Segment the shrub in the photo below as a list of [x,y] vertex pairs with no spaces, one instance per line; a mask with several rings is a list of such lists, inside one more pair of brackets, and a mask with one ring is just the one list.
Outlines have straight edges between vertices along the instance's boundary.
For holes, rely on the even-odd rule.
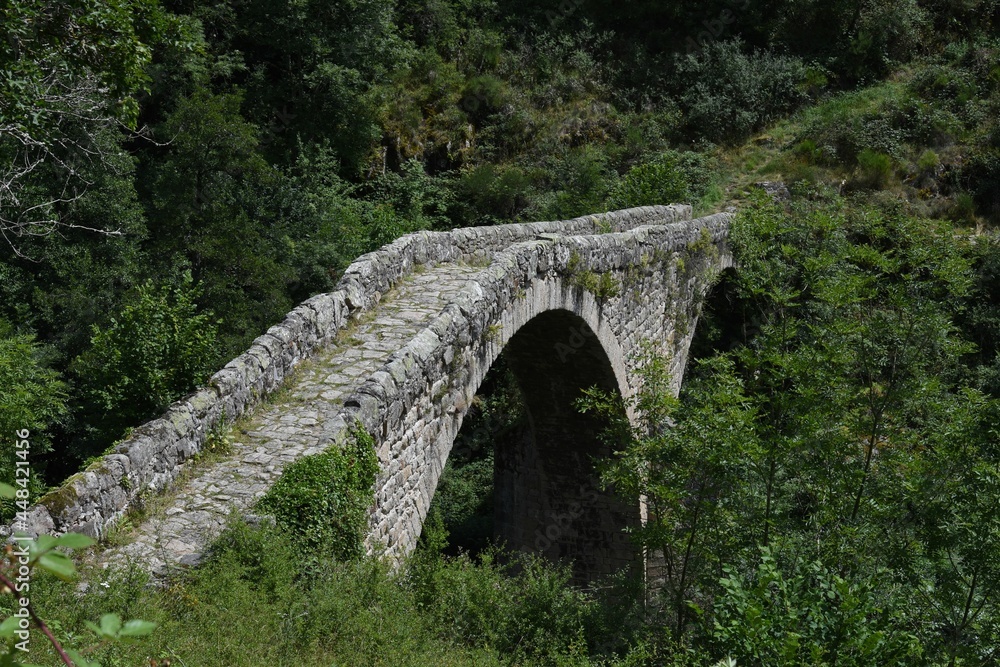
[[887,183],[893,172],[892,160],[890,156],[867,149],[864,149],[858,156],[858,161],[860,172],[859,182],[866,186],[874,188],[881,188]]
[[304,457],[289,465],[278,480],[260,501],[259,508],[274,515],[279,526],[286,529],[306,553],[312,556],[330,556],[339,560],[354,559],[362,554],[362,541],[367,524],[368,510],[372,503],[372,488],[378,468],[373,439],[358,425],[344,447],[334,446],[320,454]]
[[639,206],[658,205],[688,201],[692,197],[687,177],[681,167],[676,153],[670,152],[662,155],[657,160],[633,167],[614,187],[608,199],[608,206],[613,209],[621,209]]
[[567,219],[591,213],[600,209],[608,193],[609,184],[616,175],[608,166],[608,159],[606,153],[592,145],[588,144],[581,147],[568,149],[552,161],[548,169],[549,180],[555,183],[559,191],[554,194],[553,201],[543,210],[542,215],[545,219]]
[[898,161],[905,158],[907,142],[924,142],[947,143],[946,136],[955,130],[951,117],[926,104],[913,99],[905,88],[897,84],[884,84],[866,90],[839,95],[803,113],[805,128],[799,137],[801,153],[820,164],[853,167],[862,151],[866,150],[887,155]]
[[751,576],[744,576],[727,567],[721,583],[724,593],[716,610],[713,638],[720,651],[736,658],[737,664],[795,665],[832,664],[850,666],[923,664],[919,661],[920,648],[915,636],[886,627],[887,614],[874,603],[872,592],[864,585],[844,578],[820,563],[799,560],[782,567],[766,547],[757,570]]
[[955,198],[954,204],[950,212],[950,218],[957,221],[969,223],[975,222],[976,207],[974,198],[968,193],[963,193],[958,194]]
[[937,153],[930,149],[928,149],[923,152],[918,161],[918,166],[920,170],[927,172],[933,171],[940,165],[940,159]]
[[[974,152],[962,168],[960,179],[972,196],[977,207],[983,214],[990,216],[995,220],[1000,219],[1000,149],[987,147]],[[994,139],[994,144],[1000,140],[1000,132]]]
[[495,166],[490,163],[463,171],[458,178],[455,186],[456,194],[456,222],[462,226],[470,226],[507,223],[514,221],[519,213],[529,204],[532,187],[532,179],[529,173],[517,166]]
[[806,95],[801,85],[807,78],[807,67],[798,59],[762,51],[746,54],[739,40],[710,43],[701,53],[687,55],[677,61],[678,91],[682,109],[686,113],[688,133],[714,141],[737,144],[765,125],[789,113],[806,101]]
[[119,438],[127,427],[136,426],[165,409],[170,403],[194,388],[208,377],[216,364],[216,324],[210,312],[202,312],[194,301],[200,293],[188,271],[176,284],[156,286],[150,280],[140,286],[132,300],[103,328],[94,325],[90,348],[74,361],[72,369],[82,386],[83,397],[94,414],[91,428],[82,455],[89,456],[102,450],[114,439]]
[[432,552],[420,554],[411,562],[407,580],[423,612],[432,616],[442,635],[452,640],[473,646],[495,648],[501,655],[509,656],[513,664],[565,664],[565,658],[585,658],[587,651],[587,619],[596,612],[594,600],[569,585],[570,567],[557,567],[525,554],[502,555],[495,551],[486,551],[478,564],[463,556],[453,559],[444,559]]

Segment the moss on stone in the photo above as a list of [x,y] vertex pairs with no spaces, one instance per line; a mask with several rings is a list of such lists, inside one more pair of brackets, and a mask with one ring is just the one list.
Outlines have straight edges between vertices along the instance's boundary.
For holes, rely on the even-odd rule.
[[48,508],[51,515],[56,516],[62,516],[65,510],[75,504],[79,497],[74,485],[74,481],[82,481],[83,473],[77,473],[68,479],[61,487],[46,494],[39,500],[39,504]]

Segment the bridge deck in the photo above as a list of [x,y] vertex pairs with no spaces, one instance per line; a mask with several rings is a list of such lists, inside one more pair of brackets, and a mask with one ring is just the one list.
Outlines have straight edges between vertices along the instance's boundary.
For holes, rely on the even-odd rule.
[[451,297],[484,268],[458,264],[444,264],[413,274],[387,295],[374,311],[329,348],[303,367],[285,386],[278,399],[257,407],[253,414],[241,420],[233,434],[232,452],[222,460],[193,469],[192,473],[179,480],[165,502],[161,501],[145,520],[114,541],[127,541],[125,545],[105,550],[98,558],[103,565],[137,563],[158,574],[176,564],[195,564],[201,551],[218,534],[231,511],[245,511],[275,482],[286,464],[302,456],[322,451],[321,442],[326,441],[325,424],[339,413],[348,394],[439,314]]

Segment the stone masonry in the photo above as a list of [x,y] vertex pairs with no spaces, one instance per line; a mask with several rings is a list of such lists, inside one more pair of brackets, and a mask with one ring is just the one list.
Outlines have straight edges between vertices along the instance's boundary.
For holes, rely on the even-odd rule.
[[[248,512],[289,461],[343,441],[356,421],[375,437],[382,470],[374,488],[369,548],[397,560],[413,548],[455,436],[485,374],[503,350],[526,396],[530,428],[513,442],[497,445],[497,533],[513,547],[573,560],[577,577],[583,580],[641,562],[622,530],[643,520],[643,507],[630,507],[598,489],[592,461],[608,454],[595,435],[600,425],[578,414],[572,404],[584,388],[596,385],[630,395],[636,391],[636,365],[644,344],[672,358],[675,386],[679,385],[702,299],[716,273],[732,263],[726,245],[729,217],[726,213],[690,221],[690,206],[638,208],[563,221],[411,234],[359,259],[348,268],[336,291],[308,299],[211,379],[206,387],[173,405],[164,416],[144,425],[100,461],[41,499],[30,513],[28,532],[80,531],[100,537],[138,500],[171,488],[170,501],[134,530],[130,544],[104,552],[106,562],[142,562],[154,570],[195,561],[232,511]],[[199,466],[174,484],[192,456],[242,416],[232,455],[216,464]],[[280,400],[261,402],[284,384]]]

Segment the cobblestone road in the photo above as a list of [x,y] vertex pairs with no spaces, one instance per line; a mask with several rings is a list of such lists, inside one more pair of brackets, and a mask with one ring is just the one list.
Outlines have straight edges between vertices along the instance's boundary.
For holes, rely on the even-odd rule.
[[442,311],[449,299],[483,268],[448,263],[410,276],[361,323],[346,332],[337,343],[308,363],[286,383],[278,400],[258,406],[252,415],[241,421],[233,435],[232,452],[224,460],[198,465],[180,480],[166,497],[151,501],[156,508],[140,525],[124,529],[114,540],[126,544],[105,550],[98,559],[101,565],[137,563],[160,575],[173,567],[196,564],[205,546],[219,533],[231,511],[244,512],[274,483],[286,464],[300,457],[322,451],[322,443],[329,442],[330,425],[343,406],[345,397]]

